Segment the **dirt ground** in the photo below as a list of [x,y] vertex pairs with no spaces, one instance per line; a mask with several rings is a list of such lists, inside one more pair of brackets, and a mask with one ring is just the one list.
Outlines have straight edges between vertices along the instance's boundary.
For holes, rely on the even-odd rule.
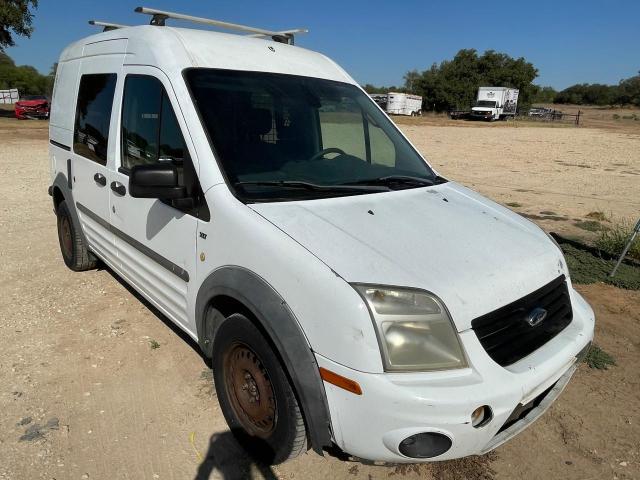
[[[273,468],[253,465],[232,440],[217,403],[210,372],[195,346],[106,269],[76,274],[66,269],[60,257],[51,202],[46,193],[48,173],[46,122],[22,122],[0,117],[0,190],[3,196],[0,225],[0,479],[183,479],[187,478],[344,479],[417,478],[430,479],[640,479],[640,293],[598,284],[578,287],[594,307],[597,317],[596,343],[614,356],[618,364],[602,372],[582,365],[561,397],[538,422],[507,444],[486,456],[419,466],[380,466],[349,462],[310,452],[293,461]],[[522,204],[515,210],[544,217],[551,210],[562,220],[537,220],[548,229],[573,231],[572,221],[596,210],[626,217],[637,217],[640,207],[640,135],[614,129],[446,125],[420,119],[401,126],[443,174],[468,185],[501,202]]]

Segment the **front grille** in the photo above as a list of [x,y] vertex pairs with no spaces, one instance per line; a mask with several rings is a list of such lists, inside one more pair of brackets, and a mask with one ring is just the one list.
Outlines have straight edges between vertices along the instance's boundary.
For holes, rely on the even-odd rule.
[[[514,363],[535,351],[555,336],[572,322],[572,310],[566,281],[564,274],[543,287],[524,297],[512,303],[473,320],[471,325],[481,344],[493,360],[502,366],[506,366]],[[532,327],[527,319],[531,312],[537,308],[545,309],[547,314],[543,321]]]

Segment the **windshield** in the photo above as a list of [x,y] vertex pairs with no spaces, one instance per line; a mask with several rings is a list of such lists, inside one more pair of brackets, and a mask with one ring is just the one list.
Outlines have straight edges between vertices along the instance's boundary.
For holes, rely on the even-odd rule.
[[27,95],[22,97],[22,100],[46,100],[48,99],[44,96],[36,95]]
[[[205,69],[190,69],[185,74],[196,105],[227,180],[239,197],[251,201],[269,201],[360,194],[399,188],[414,188],[436,184],[435,174],[367,95],[354,85],[314,78],[281,74]],[[351,185],[359,188],[345,188]]]
[[487,100],[479,100],[476,105],[478,107],[495,107],[496,103],[495,101]]

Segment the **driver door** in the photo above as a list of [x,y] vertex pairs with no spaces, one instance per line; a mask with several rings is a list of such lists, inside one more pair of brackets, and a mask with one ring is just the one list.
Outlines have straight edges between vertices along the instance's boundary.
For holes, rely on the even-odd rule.
[[125,67],[124,73],[117,167],[111,186],[112,224],[115,229],[115,242],[123,275],[169,317],[188,330],[194,330],[188,325],[187,304],[196,269],[196,242],[198,218],[203,215],[202,205],[195,201],[182,207],[157,199],[131,197],[128,191],[129,175],[131,167],[169,161],[178,167],[180,182],[186,186],[188,194],[193,198],[202,198],[197,177],[194,149],[186,132],[184,121],[176,112],[180,112],[168,79],[156,69],[148,67]]

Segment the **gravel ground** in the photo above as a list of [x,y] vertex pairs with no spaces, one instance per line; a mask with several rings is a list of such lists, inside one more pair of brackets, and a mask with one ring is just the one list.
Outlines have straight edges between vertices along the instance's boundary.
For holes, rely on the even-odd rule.
[[[591,370],[583,365],[558,401],[534,426],[490,455],[420,466],[380,466],[349,462],[310,452],[287,464],[269,468],[253,465],[231,439],[217,403],[210,372],[194,345],[104,268],[79,274],[66,269],[60,257],[51,202],[46,194],[49,178],[45,123],[0,119],[0,190],[3,194],[0,221],[0,386],[0,479],[182,479],[186,478],[375,479],[397,477],[433,479],[588,478],[640,478],[640,342],[640,293],[598,284],[578,287],[593,305],[598,317],[597,342],[617,359],[617,365],[605,371]],[[526,213],[551,209],[570,219],[610,205],[614,213],[627,216],[638,209],[639,177],[625,172],[639,172],[640,137],[612,132],[537,128],[512,130],[408,125],[403,127],[443,172],[501,201],[520,201]],[[590,168],[559,164],[589,164]]]

